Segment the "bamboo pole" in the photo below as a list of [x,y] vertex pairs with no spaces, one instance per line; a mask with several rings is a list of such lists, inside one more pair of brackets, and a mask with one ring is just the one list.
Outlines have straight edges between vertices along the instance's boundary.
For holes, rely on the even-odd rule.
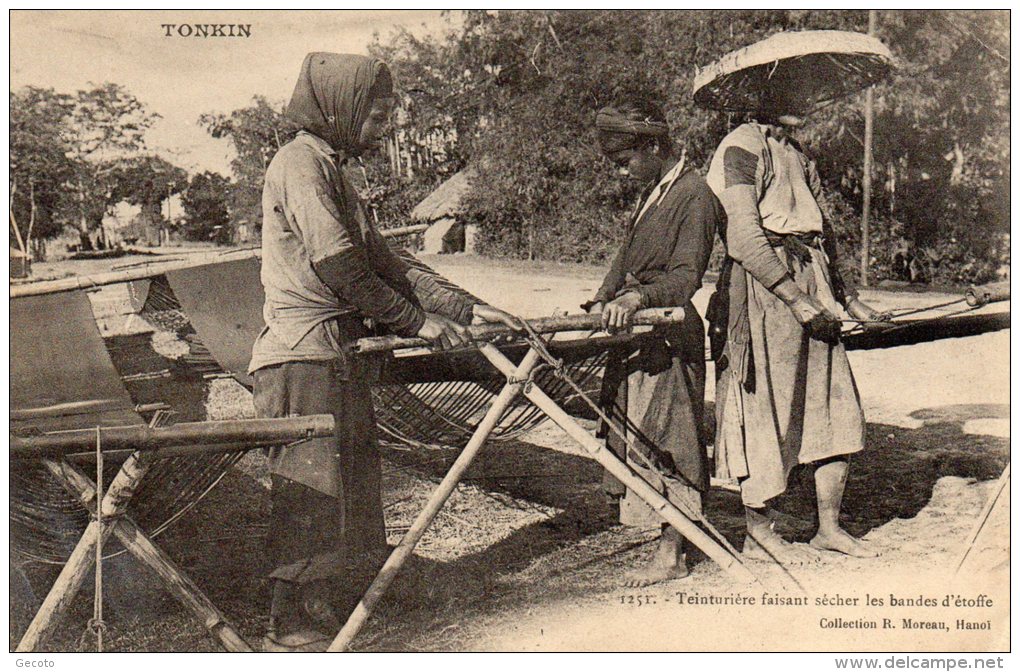
[[[870,255],[870,219],[873,153],[874,87],[870,86],[866,91],[865,110],[864,151],[862,185],[863,192],[862,197],[861,242],[861,285],[867,287],[869,283]],[[877,10],[868,10],[868,35],[874,35],[876,30],[877,16]]]
[[521,391],[522,383],[527,379],[538,360],[538,353],[533,348],[527,352],[519,367],[509,363],[507,383],[493,402],[469,441],[408,531],[394,550],[344,625],[328,648],[328,652],[339,652],[347,649],[387,590],[425,532],[449,497],[506,410]]
[[[549,333],[565,331],[583,331],[601,328],[601,315],[579,314],[575,315],[558,316],[532,319],[527,322],[536,333]],[[407,338],[396,336],[381,336],[360,339],[352,345],[352,352],[359,354],[429,346],[430,342],[420,338]],[[659,308],[636,311],[632,322],[633,326],[646,326],[670,324],[682,321],[684,317],[684,309],[678,308]],[[471,325],[468,330],[474,340],[489,340],[501,336],[515,335],[514,331],[502,324],[491,324]]]
[[1010,283],[1006,281],[977,286],[973,286],[969,288],[966,294],[966,300],[968,304],[973,307],[979,307],[990,303],[1010,300]]
[[[113,519],[104,531],[104,538],[111,533],[119,539],[130,554],[153,570],[163,581],[168,590],[187,608],[194,613],[210,633],[229,652],[253,652],[251,648],[215,606],[189,578],[151,540],[130,518],[122,515]],[[158,459],[155,453],[137,454],[127,461],[114,481],[123,484],[117,488],[112,487],[104,499],[104,518],[125,510],[134,490],[148,471],[148,467]],[[71,495],[76,497],[84,507],[95,512],[96,485],[81,471],[69,463],[44,460],[45,466]],[[87,559],[95,556],[95,542],[88,545],[92,553]],[[75,589],[62,599],[72,599],[79,588]],[[86,561],[83,571],[87,572],[91,563]],[[59,577],[53,588],[61,584]],[[58,617],[61,610],[52,612]]]
[[[185,423],[157,428],[141,425],[103,428],[103,453],[116,450],[131,449],[141,451],[154,451],[166,447],[222,445],[225,452],[237,448],[237,444],[253,447],[276,444],[305,439],[329,437],[334,433],[334,417],[327,414],[287,418],[257,419]],[[60,456],[71,453],[94,451],[95,441],[95,429],[85,429],[30,436],[10,436],[9,459],[34,459]],[[209,448],[202,448],[195,452],[207,452]]]
[[[599,462],[603,467],[640,497],[668,523],[705,553],[735,580],[741,583],[756,583],[757,579],[739,560],[701,530],[661,494],[647,483],[634,469],[619,459],[561,408],[537,386],[532,385],[524,389],[523,394]],[[513,371],[513,363],[490,344],[481,344],[478,349],[502,373],[510,376]]]
[[[215,257],[211,254],[178,262],[164,262],[154,261],[151,265],[90,275],[27,283],[10,287],[10,299],[69,291],[91,289],[102,286],[127,282],[154,277],[170,271],[186,269],[224,261],[221,257],[224,253],[217,253]],[[235,258],[240,259],[259,256],[252,250],[239,250]],[[235,252],[229,253],[233,257]]]
[[[17,652],[34,652],[59,624],[71,603],[77,595],[92,566],[99,537],[98,531],[99,527],[98,522],[93,520],[89,523],[46,597],[33,618],[16,649]],[[113,526],[107,524],[103,529],[104,544],[113,531]]]
[[[10,287],[10,299],[77,290],[88,290],[107,285],[122,283],[155,277],[171,271],[182,270],[227,261],[249,258],[261,258],[261,250],[257,248],[225,251],[214,251],[196,256],[196,258],[173,262],[155,260],[143,266],[98,274],[19,284]],[[430,227],[426,224],[380,230],[380,234],[385,238],[399,237],[423,232]]]
[[114,526],[114,534],[134,557],[154,571],[162,580],[164,585],[186,608],[192,612],[216,640],[229,652],[252,653],[253,649],[240,635],[224,616],[192,580],[183,573],[169,557],[154,544],[151,540],[134,522],[127,518],[120,518]]
[[954,577],[958,575],[985,525],[997,501],[1002,494],[1006,486],[1011,481],[1011,464],[1007,464],[996,484],[994,491],[987,501],[973,527],[963,550],[958,559],[953,573]]
[[[94,561],[96,547],[99,540],[99,522],[93,519],[88,525],[16,648],[18,652],[34,652],[59,624],[79,590]],[[152,463],[151,456],[137,453],[126,461],[111,483],[101,503],[103,517],[109,520],[119,516]],[[95,510],[96,491],[87,478],[68,465],[45,460],[44,465],[71,494],[76,497],[88,508]],[[103,544],[113,532],[115,525],[102,526]],[[94,441],[95,432],[91,430]]]

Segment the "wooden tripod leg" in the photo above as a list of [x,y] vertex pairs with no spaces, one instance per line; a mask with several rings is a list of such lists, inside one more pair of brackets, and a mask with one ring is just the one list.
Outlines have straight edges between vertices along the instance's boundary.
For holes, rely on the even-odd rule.
[[[19,643],[16,652],[34,652],[60,622],[84,581],[93,565],[96,547],[99,536],[99,526],[95,520],[88,525]],[[103,536],[108,537],[112,531],[108,525],[103,531]]]
[[425,532],[449,497],[506,410],[521,390],[522,382],[527,379],[538,360],[538,353],[530,348],[519,366],[510,365],[507,383],[495,399],[469,441],[412,525],[388,559],[343,627],[328,648],[328,652],[338,652],[346,650],[402,567]]
[[996,502],[1011,479],[1011,463],[1008,463],[999,478],[993,492],[987,501],[973,527],[963,550],[956,563],[953,576],[958,575],[987,521]]
[[[536,385],[524,390],[524,395],[576,441],[608,471],[642,499],[668,523],[705,553],[733,578],[741,583],[758,583],[757,578],[735,557],[705,533],[674,505],[636,473],[631,467],[621,460],[574,420]],[[483,344],[478,347],[482,354],[497,368],[506,375],[513,370],[513,363],[491,344]]]
[[199,619],[214,638],[229,652],[254,652],[250,646],[194,582],[182,572],[170,558],[154,544],[148,536],[134,522],[127,518],[122,518],[117,521],[114,534],[134,557],[154,571],[162,580],[166,588],[187,608]]
[[[172,594],[197,616],[202,623],[228,652],[252,652],[251,648],[196,585],[180,571],[136,524],[122,514],[135,490],[151,465],[152,457],[150,453],[135,453],[124,463],[103,499],[103,515],[111,517],[110,524],[103,527],[104,537],[115,534],[129,552],[159,575]],[[33,621],[43,618],[43,631],[26,644],[26,640],[33,631],[31,626],[20,644],[34,647],[57,623],[81,585],[94,557],[95,543],[94,538],[85,553],[84,568],[77,569],[82,560],[69,560],[60,576],[71,567],[73,572],[63,584],[59,577],[47,598],[55,600],[55,608],[45,609],[46,602]],[[96,485],[77,467],[65,462],[59,463],[47,460],[45,466],[73,496],[91,511],[95,510]],[[98,530],[98,524],[93,520],[86,532],[95,526]],[[84,534],[79,548],[87,538]]]
[[[33,652],[57,626],[80,589],[86,576],[93,565],[96,546],[99,539],[99,523],[93,519],[89,524],[36,614],[18,645],[17,652]],[[111,483],[103,502],[103,516],[115,516],[120,514],[126,506],[138,483],[149,468],[147,460],[136,453],[127,460]],[[93,482],[77,468],[66,462],[43,460],[43,464],[68,492],[91,512],[95,511],[96,488]],[[114,525],[105,525],[102,530],[104,544],[113,531]]]

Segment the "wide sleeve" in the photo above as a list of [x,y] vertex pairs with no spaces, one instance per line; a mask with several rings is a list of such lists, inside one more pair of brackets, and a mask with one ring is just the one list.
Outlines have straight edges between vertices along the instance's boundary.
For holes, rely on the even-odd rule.
[[362,241],[351,233],[358,227],[351,219],[351,210],[342,189],[335,189],[330,181],[331,167],[327,162],[310,158],[289,163],[278,177],[283,186],[285,202],[293,217],[292,223],[300,236],[314,270],[318,277],[338,295],[353,305],[364,315],[386,326],[399,336],[414,336],[425,321],[424,312],[388,285],[374,272]]
[[839,269],[837,246],[832,236],[831,225],[827,214],[828,206],[822,187],[821,179],[814,161],[808,160],[806,164],[806,171],[808,186],[818,205],[823,217],[823,247],[829,262],[829,271],[834,298],[845,308],[849,302],[857,298],[857,293],[854,287],[848,285]]
[[434,273],[410,265],[391,249],[384,237],[372,226],[370,232],[374,254],[373,261],[380,273],[395,283],[408,289],[426,312],[439,314],[463,325],[469,324],[473,317],[473,309],[477,302],[465,293],[454,291],[442,285]]
[[687,304],[699,288],[710,259],[714,238],[722,212],[721,206],[711,190],[699,178],[689,193],[682,194],[677,206],[668,215],[677,219],[676,238],[666,271],[652,282],[640,286],[638,290],[642,298],[641,306],[646,308],[680,306]]
[[772,289],[788,276],[787,270],[768,241],[762,226],[758,205],[765,191],[765,166],[768,149],[763,137],[747,127],[740,127],[725,139],[717,151],[711,166],[709,183],[725,211],[727,220],[725,238],[728,255],[766,287]]

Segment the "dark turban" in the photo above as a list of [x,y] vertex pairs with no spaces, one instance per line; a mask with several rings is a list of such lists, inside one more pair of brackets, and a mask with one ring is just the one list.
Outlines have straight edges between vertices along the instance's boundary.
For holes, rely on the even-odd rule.
[[646,117],[640,117],[632,112],[623,112],[614,107],[604,107],[597,112],[595,124],[601,149],[605,152],[611,153],[639,146],[645,139],[668,137],[669,130],[667,125],[663,122]]

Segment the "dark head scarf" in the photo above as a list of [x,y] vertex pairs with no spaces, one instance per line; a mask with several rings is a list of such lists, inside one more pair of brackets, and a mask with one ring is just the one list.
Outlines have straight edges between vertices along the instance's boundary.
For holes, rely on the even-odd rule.
[[286,116],[311,133],[327,141],[333,149],[357,154],[359,136],[374,99],[393,95],[392,77],[386,64],[376,59],[360,55],[313,52],[305,57],[297,83],[286,111]]
[[600,109],[597,114],[595,123],[600,147],[604,153],[612,153],[639,146],[649,139],[668,137],[669,129],[664,122],[610,106]]

